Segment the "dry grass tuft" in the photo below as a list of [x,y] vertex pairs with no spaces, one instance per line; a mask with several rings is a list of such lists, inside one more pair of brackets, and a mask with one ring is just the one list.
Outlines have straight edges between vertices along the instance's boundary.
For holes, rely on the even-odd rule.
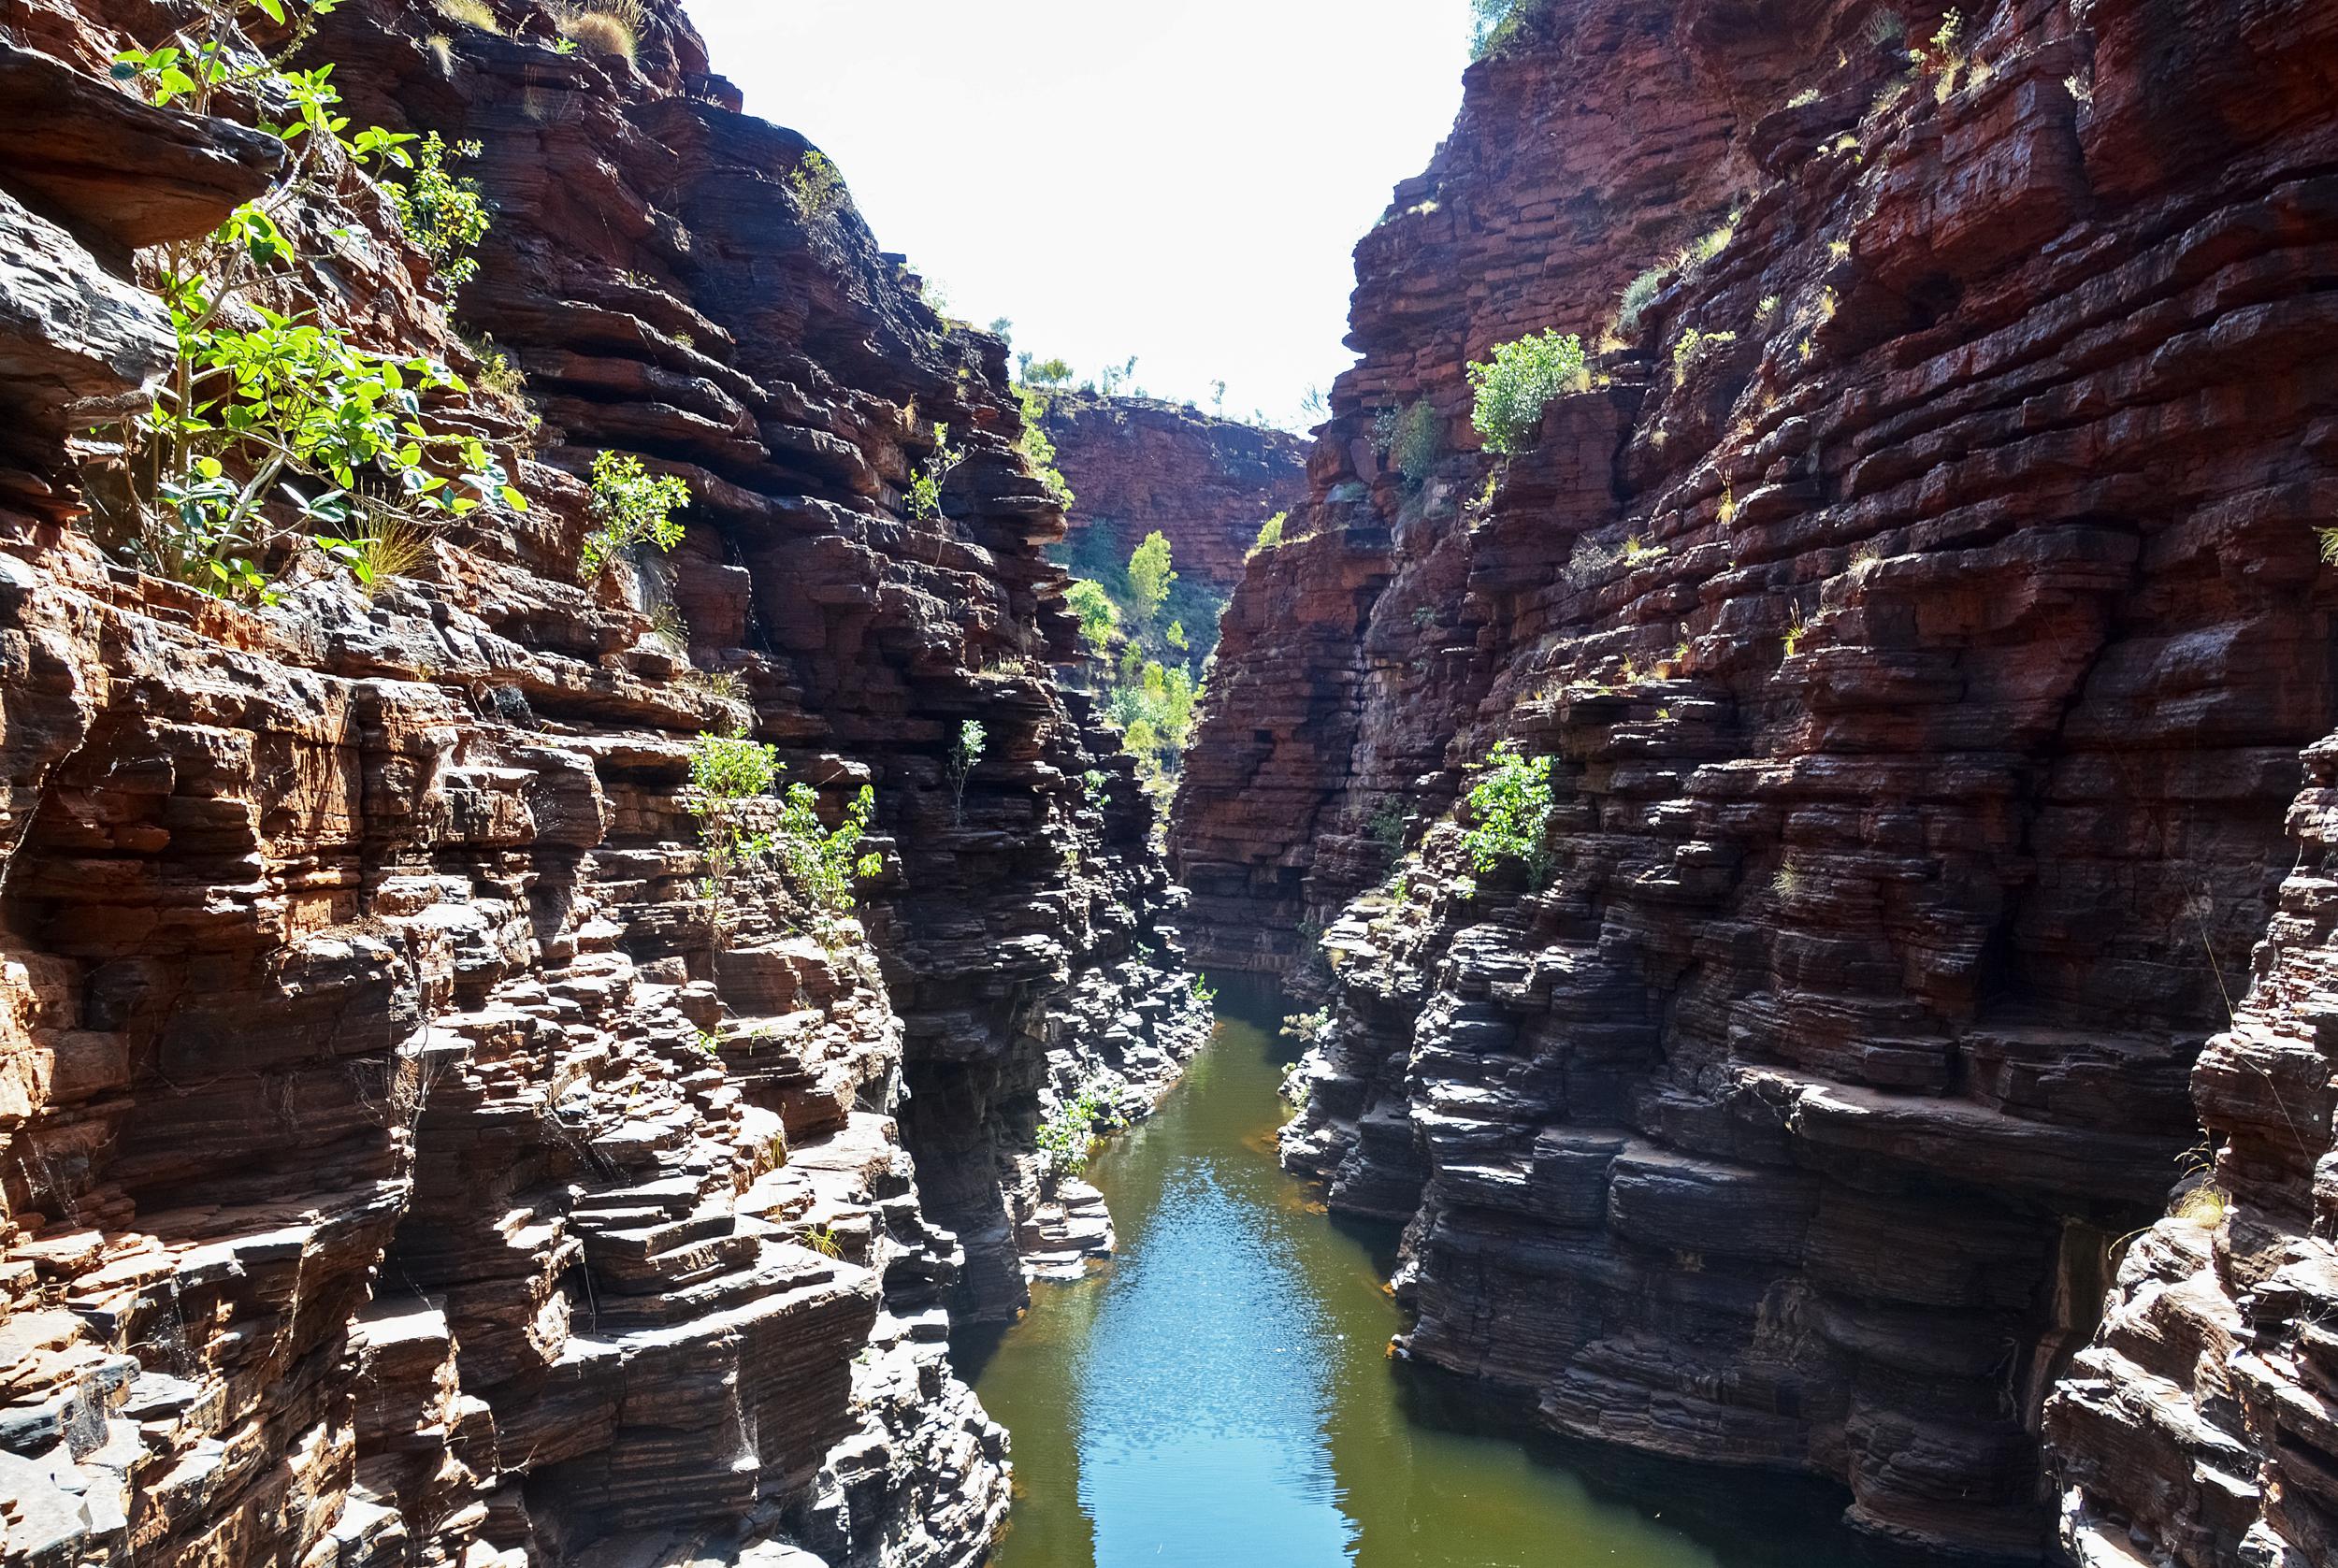
[[629,67],[637,62],[638,40],[635,29],[620,17],[607,10],[584,10],[560,13],[556,20],[562,35],[585,48],[603,55],[623,58]]
[[444,20],[492,34],[502,35],[505,31],[495,12],[485,0],[433,0],[434,8]]

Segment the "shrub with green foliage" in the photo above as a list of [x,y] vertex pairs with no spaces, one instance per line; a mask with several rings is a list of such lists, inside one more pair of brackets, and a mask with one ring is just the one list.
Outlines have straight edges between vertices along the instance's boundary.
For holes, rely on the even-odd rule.
[[1128,569],[1129,583],[1139,616],[1148,624],[1158,617],[1178,575],[1172,568],[1172,552],[1164,535],[1157,530],[1147,534],[1131,555]]
[[1051,1183],[1084,1172],[1101,1129],[1116,1131],[1127,1124],[1102,1087],[1092,1085],[1083,1088],[1075,1100],[1040,1122],[1034,1143],[1041,1159],[1043,1174]]
[[1282,1036],[1292,1040],[1305,1048],[1311,1048],[1325,1042],[1333,1033],[1334,1018],[1328,1008],[1320,1008],[1310,1013],[1284,1015],[1279,1031]]
[[479,267],[473,253],[490,227],[490,219],[477,180],[454,175],[445,167],[449,157],[476,160],[484,150],[478,140],[464,140],[450,149],[436,131],[428,133],[414,150],[411,178],[403,184],[392,182],[385,187],[408,237],[431,260],[438,272],[450,285],[459,286],[476,276]]
[[1278,511],[1264,522],[1261,526],[1248,554],[1253,554],[1264,550],[1276,548],[1283,542],[1284,533],[1288,519],[1288,511]]
[[808,902],[824,934],[833,917],[853,908],[855,877],[873,876],[883,870],[879,856],[860,855],[859,846],[875,809],[873,789],[863,785],[834,829],[826,828],[819,817],[817,793],[802,783],[791,785],[783,800],[771,800],[782,771],[775,747],[741,737],[701,734],[693,744],[686,806],[700,820],[701,895],[708,899],[717,944],[729,932],[737,883],[755,863],[772,857]]
[[987,729],[980,722],[969,719],[961,723],[953,749],[948,771],[953,784],[955,819],[962,823],[962,801],[966,781],[984,755],[987,745]]
[[1523,862],[1533,882],[1539,884],[1549,868],[1549,853],[1544,842],[1554,808],[1551,780],[1553,760],[1550,756],[1525,757],[1513,741],[1506,740],[1494,746],[1465,800],[1472,822],[1463,840],[1473,868],[1481,875],[1495,870],[1507,858]]
[[1047,407],[1046,396],[1031,386],[1019,385],[1016,388],[1024,424],[1017,449],[1061,507],[1069,509],[1076,497],[1058,466],[1058,450],[1044,426]]
[[1533,439],[1548,402],[1563,393],[1583,389],[1588,383],[1580,338],[1551,330],[1495,346],[1490,362],[1470,364],[1466,371],[1476,397],[1471,421],[1494,452],[1507,453],[1518,452]]
[[1083,639],[1098,658],[1109,658],[1119,622],[1118,611],[1105,589],[1093,580],[1081,579],[1074,582],[1066,595],[1066,606],[1078,617]]
[[[351,519],[415,521],[461,515],[498,496],[519,511],[527,505],[480,438],[426,424],[426,395],[468,390],[448,367],[427,357],[374,355],[354,347],[338,329],[270,309],[252,295],[298,258],[277,219],[298,202],[325,197],[343,175],[338,159],[362,169],[413,168],[412,137],[370,126],[350,135],[329,65],[297,72],[281,69],[339,0],[208,0],[161,45],[117,53],[112,73],[150,102],[207,116],[224,96],[281,106],[282,120],[262,122],[288,150],[277,182],[208,236],[154,249],[155,281],[173,323],[177,352],[149,410],[118,430],[129,483],[130,515],[110,519],[118,549],[143,568],[225,595],[273,597],[267,564],[292,537],[270,522],[267,508],[280,501],[350,562],[377,558],[349,537]],[[292,31],[271,57],[250,54],[238,25],[250,11]],[[295,476],[330,482],[311,495],[293,485]]]
[[639,457],[605,451],[597,456],[591,466],[593,526],[583,545],[582,563],[587,579],[595,576],[616,554],[642,543],[654,544],[659,551],[671,551],[682,539],[685,526],[671,516],[675,510],[688,504],[691,496],[687,483],[676,475],[649,475]]
[[1398,797],[1391,796],[1383,798],[1375,810],[1367,824],[1367,832],[1374,842],[1393,856],[1401,855],[1405,847],[1407,813],[1404,803]]
[[802,215],[808,220],[817,222],[831,218],[841,209],[846,195],[844,181],[832,161],[818,150],[808,150],[787,177],[787,184]]
[[964,454],[949,444],[949,426],[938,422],[935,427],[936,448],[915,471],[905,498],[911,516],[918,521],[939,521],[943,515],[941,501],[942,484]]
[[1428,478],[1442,452],[1443,423],[1433,405],[1426,398],[1415,400],[1394,415],[1386,450],[1392,464],[1407,482],[1417,487]]
[[1502,50],[1514,39],[1533,14],[1539,9],[1543,0],[1471,0],[1472,38],[1471,52],[1473,59],[1482,59]]

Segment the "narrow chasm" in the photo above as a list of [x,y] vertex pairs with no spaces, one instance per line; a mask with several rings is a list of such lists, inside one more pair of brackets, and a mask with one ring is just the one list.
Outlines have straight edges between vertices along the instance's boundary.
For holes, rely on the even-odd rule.
[[[1133,356],[1090,378],[963,320],[866,218],[902,197],[756,113],[678,0],[0,0],[0,1532],[7,1568],[2328,1568],[2338,1539],[2338,37],[2329,0],[1473,0],[1458,118],[1355,247],[1347,370],[1286,424],[1199,396],[1148,396]],[[1036,59],[1127,29],[1104,73],[1138,99],[1222,13],[1133,7],[1055,30],[1011,3],[974,18]],[[1043,180],[917,145],[928,199],[988,201],[984,246],[1035,264]],[[1314,275],[1228,220],[1256,173],[1202,155],[1211,182],[1180,225],[1227,230],[1200,283]],[[1007,99],[931,18],[881,21],[857,49],[948,59],[953,138]],[[1114,137],[1137,190],[1158,130],[1135,106],[1121,125],[1019,124],[1035,162]],[[1135,335],[1191,337],[1153,289],[1100,263]],[[1419,12],[1320,4],[1324,59]],[[1337,173],[1266,150],[1292,234]]]

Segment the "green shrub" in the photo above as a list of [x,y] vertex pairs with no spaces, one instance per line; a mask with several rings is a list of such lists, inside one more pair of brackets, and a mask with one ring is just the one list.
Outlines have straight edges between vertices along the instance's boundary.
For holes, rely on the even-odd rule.
[[1326,1042],[1333,1032],[1334,1020],[1329,1009],[1320,1008],[1310,1013],[1284,1016],[1279,1032],[1285,1037],[1292,1040],[1305,1048],[1311,1048]]
[[1098,1129],[1116,1130],[1126,1125],[1101,1086],[1085,1086],[1074,1100],[1041,1121],[1034,1143],[1041,1158],[1044,1175],[1050,1181],[1077,1175],[1085,1170],[1098,1137]]
[[[375,355],[354,347],[339,330],[272,310],[252,296],[271,276],[291,269],[298,255],[275,216],[334,172],[324,162],[333,149],[362,168],[414,167],[411,137],[370,126],[349,135],[329,65],[294,72],[279,68],[339,0],[214,0],[160,46],[117,53],[112,74],[150,102],[208,116],[223,94],[282,106],[283,120],[263,122],[288,151],[276,183],[207,236],[154,248],[155,282],[173,324],[177,352],[149,410],[119,429],[134,512],[121,522],[118,548],[143,568],[225,595],[273,597],[265,562],[290,537],[269,521],[267,508],[281,501],[353,571],[397,555],[392,544],[420,519],[464,514],[498,495],[516,511],[527,505],[479,437],[432,431],[425,422],[425,396],[468,389],[447,367],[425,357]],[[236,24],[248,10],[292,30],[272,57],[242,50]],[[396,501],[352,496],[369,481]],[[332,489],[296,489],[296,477],[330,482]]]
[[1132,596],[1139,617],[1148,623],[1155,619],[1167,600],[1171,587],[1179,576],[1172,568],[1172,550],[1163,534],[1158,530],[1148,533],[1133,553],[1127,568]]
[[1700,333],[1696,328],[1686,328],[1673,348],[1673,363],[1676,386],[1684,385],[1695,367],[1701,360],[1715,350],[1735,342],[1738,338],[1735,332]]
[[1407,813],[1404,802],[1396,797],[1391,796],[1383,798],[1375,810],[1367,825],[1368,835],[1381,847],[1392,855],[1401,855],[1405,847]]
[[586,578],[594,577],[617,553],[646,542],[662,551],[671,551],[682,539],[685,526],[671,514],[690,502],[688,483],[675,475],[650,475],[637,456],[603,451],[591,466],[592,511],[597,523],[584,542],[582,560]]
[[1482,59],[1499,51],[1513,42],[1529,19],[1540,8],[1543,0],[1471,0],[1472,38],[1471,52],[1473,59]]
[[445,168],[449,156],[475,160],[484,149],[478,140],[464,140],[450,149],[437,132],[430,132],[414,150],[411,178],[403,184],[392,182],[385,187],[408,237],[427,256],[449,284],[458,286],[475,277],[479,266],[473,254],[491,223],[477,180],[454,176]]
[[842,208],[846,193],[842,177],[832,161],[818,150],[808,150],[787,178],[787,184],[803,216],[810,221],[823,221],[832,216]]
[[1474,869],[1481,875],[1494,870],[1508,858],[1524,862],[1534,882],[1539,883],[1549,868],[1549,853],[1544,842],[1554,808],[1551,780],[1552,760],[1550,756],[1525,757],[1513,741],[1506,740],[1494,746],[1466,798],[1473,824],[1465,834],[1464,843]]
[[964,453],[949,445],[947,424],[937,424],[935,427],[936,448],[912,475],[910,487],[905,499],[912,518],[922,521],[937,521],[942,517],[941,488],[948,474],[962,458]]
[[816,922],[825,929],[832,916],[852,909],[856,877],[873,876],[883,869],[879,856],[859,855],[859,846],[875,809],[873,789],[862,785],[836,828],[827,829],[819,819],[817,793],[804,784],[792,784],[774,809],[768,804],[782,772],[775,747],[736,735],[701,734],[692,747],[687,809],[700,818],[703,872],[700,890],[712,905],[712,923],[718,944],[729,928],[729,912],[739,879],[757,862],[773,857],[811,906]]
[[1043,424],[1048,408],[1044,395],[1029,385],[1016,387],[1024,425],[1017,448],[1061,507],[1068,509],[1075,503],[1075,493],[1057,466],[1058,451]]
[[1533,439],[1548,402],[1564,392],[1582,389],[1587,383],[1583,351],[1579,337],[1551,330],[1494,346],[1491,362],[1471,364],[1466,370],[1476,399],[1471,421],[1494,452],[1508,453],[1521,450]]
[[962,823],[962,801],[966,781],[986,752],[988,731],[980,722],[969,719],[961,723],[952,751],[948,772],[953,784],[955,819]]
[[789,786],[778,815],[773,843],[781,865],[800,890],[809,896],[819,920],[851,912],[858,879],[876,876],[883,870],[881,856],[860,854],[859,846],[875,809],[874,788],[864,784],[856,794],[834,829],[827,829],[819,819],[817,792],[801,783]]
[[1425,482],[1441,453],[1443,423],[1428,399],[1417,399],[1395,415],[1387,452],[1395,469],[1415,487]]
[[1283,542],[1285,527],[1288,520],[1288,511],[1279,511],[1263,523],[1248,553],[1253,555],[1262,551],[1276,548]]
[[1078,617],[1082,637],[1095,656],[1108,659],[1118,626],[1118,611],[1106,590],[1097,582],[1080,578],[1073,583],[1066,596],[1066,606]]

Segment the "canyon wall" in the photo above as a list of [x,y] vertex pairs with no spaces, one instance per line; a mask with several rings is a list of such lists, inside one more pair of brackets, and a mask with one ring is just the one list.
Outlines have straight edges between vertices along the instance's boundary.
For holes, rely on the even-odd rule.
[[[209,118],[146,103],[111,57],[165,41],[172,22],[137,0],[5,0],[0,12],[0,1491],[11,1563],[491,1563],[743,1559],[778,1568],[978,1561],[1006,1508],[1004,1442],[947,1363],[950,1317],[1014,1312],[1031,1252],[1063,1261],[1099,1229],[1042,1194],[1033,1129],[1083,1089],[1141,1113],[1205,1027],[1161,926],[1169,890],[1132,769],[1050,667],[1077,655],[1061,571],[1043,558],[1062,517],[1022,459],[1003,344],[939,320],[843,200],[822,194],[802,138],[745,115],[679,10],[652,0],[630,54],[524,0],[435,8],[345,0],[309,36],[239,6],[227,58],[253,76]],[[251,299],[372,352],[446,360],[471,381],[416,399],[418,424],[482,438],[523,496],[430,527],[416,563],[363,587],[275,517],[252,550],[273,590],[224,598],[126,564],[143,527],[119,439],[178,354],[153,247],[202,237],[283,176],[286,145],[251,124],[288,117],[263,55],[294,69],[329,63],[350,123],[468,138],[494,223],[459,290],[410,245],[378,180],[313,142]],[[762,863],[712,913],[689,778],[694,741],[737,730],[770,743],[832,827],[863,784],[874,791],[855,912],[822,907],[799,872]],[[590,463],[612,449],[689,484],[680,543],[583,572]],[[929,509],[909,499],[942,422],[963,453]]]
[[1149,399],[1047,391],[1044,428],[1056,446],[1059,466],[1075,495],[1066,517],[1075,550],[1083,547],[1082,536],[1101,529],[1104,541],[1084,544],[1088,553],[1122,564],[1148,533],[1163,533],[1180,576],[1205,585],[1212,598],[1222,600],[1241,575],[1244,558],[1267,517],[1294,506],[1305,494],[1305,439],[1288,433],[1210,417],[1180,405]]
[[[1334,1209],[1404,1220],[1402,1353],[1475,1379],[1559,1432],[1658,1459],[1807,1473],[1843,1488],[1847,1520],[1881,1543],[2010,1561],[2283,1564],[2329,1561],[2338,1504],[2328,904],[2332,575],[2319,558],[2338,453],[2336,15],[2309,0],[2016,0],[1970,7],[1949,33],[1939,6],[1553,0],[1470,76],[1455,133],[1358,251],[1357,367],[1339,382],[1284,544],[1248,565],[1170,830],[1195,947],[1211,963],[1277,971],[1323,1002],[1284,1158],[1328,1181]],[[1511,457],[1480,450],[1463,366],[1546,326],[1584,335],[1590,371]],[[1474,863],[1463,845],[1471,770],[1504,738],[1553,761],[1541,864]],[[1416,482],[1388,468],[1375,425],[1426,400],[1444,454]]]

